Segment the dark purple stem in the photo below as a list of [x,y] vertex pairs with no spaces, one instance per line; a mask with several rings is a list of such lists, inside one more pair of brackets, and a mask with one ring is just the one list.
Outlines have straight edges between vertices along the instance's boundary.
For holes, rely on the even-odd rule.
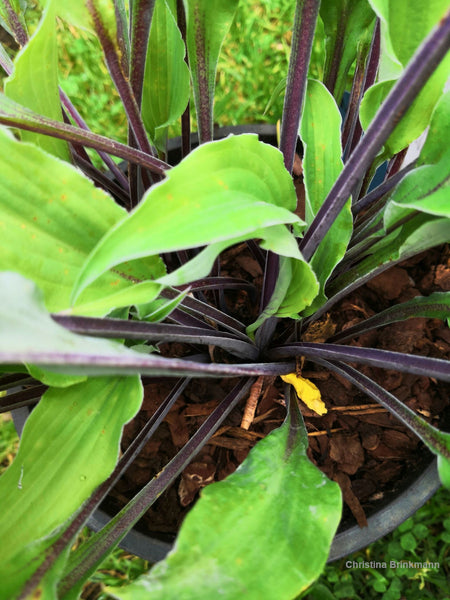
[[38,382],[32,377],[25,373],[9,373],[4,375],[0,376],[0,391],[4,391],[14,387],[33,384]]
[[32,404],[38,401],[42,395],[47,390],[47,386],[43,385],[37,385],[30,387],[8,395],[4,398],[0,398],[0,413],[7,412],[26,405]]
[[74,316],[52,315],[53,319],[61,325],[78,334],[110,338],[123,338],[133,340],[140,340],[191,343],[202,345],[212,345],[226,349],[236,356],[251,359],[256,359],[258,355],[258,349],[248,340],[247,342],[231,334],[203,328],[191,327],[162,323],[148,323],[136,321],[130,321],[119,319],[103,319]]
[[198,4],[195,4],[193,11],[195,34],[195,47],[197,66],[197,80],[196,103],[198,127],[199,143],[202,144],[213,140],[213,83],[211,86],[208,74],[207,59],[208,54],[206,44],[204,25],[200,16],[200,10]]
[[[307,82],[307,77],[314,35],[321,0],[297,0],[293,31],[293,35],[284,103],[280,139],[280,150],[283,154],[284,164],[289,173],[292,174],[300,121]],[[261,312],[267,305],[274,291],[279,272],[279,257],[270,251],[267,255],[263,286],[260,308]]]
[[[190,113],[190,104],[189,101],[181,117],[181,154],[182,158],[186,157],[191,151],[191,142],[190,138],[191,134]],[[177,0],[177,23],[181,33],[183,40],[186,46],[186,34],[187,30],[186,25],[186,17],[184,7],[183,0]],[[189,68],[189,62],[187,52],[185,56],[185,61]]]
[[59,590],[61,597],[91,572],[103,557],[112,550],[162,493],[177,477],[207,442],[235,406],[247,395],[254,380],[250,378],[239,382],[207,419],[182,449],[166,466],[158,475],[154,478],[119,512],[117,516],[96,535],[97,539],[96,543],[90,546],[83,556],[83,547],[79,557],[73,568],[62,581]]
[[[88,126],[63,90],[61,88],[59,91],[61,101],[68,113],[79,127],[87,131],[91,131]],[[98,151],[98,154],[108,168],[122,187],[127,191],[129,188],[127,179],[108,154],[104,152]]]
[[28,37],[27,33],[19,19],[18,16],[10,4],[9,0],[2,0],[7,12],[8,16],[8,24],[16,40],[22,48],[24,47],[28,41]]
[[355,216],[368,207],[374,202],[389,192],[415,167],[415,163],[410,163],[409,165],[391,177],[371,191],[370,193],[363,197],[354,204],[352,208],[353,215]]
[[292,173],[300,120],[306,88],[308,71],[316,23],[320,5],[320,0],[297,0],[292,43],[282,120],[280,140],[280,149],[283,155],[285,166],[289,173]]
[[75,164],[81,168],[84,173],[90,177],[93,181],[101,186],[104,190],[108,190],[122,205],[128,209],[132,207],[129,206],[129,196],[125,190],[111,179],[104,173],[100,171],[89,162],[84,160],[77,154],[73,159]]
[[[366,90],[370,88],[374,84],[378,70],[380,51],[380,24],[378,18],[376,22],[368,61],[362,95],[363,96]],[[345,150],[345,156],[350,156],[360,139],[362,134],[362,128],[357,115],[355,121],[355,126],[348,140]]]
[[[131,18],[131,49],[130,72],[130,82],[132,91],[136,100],[137,106],[141,108],[147,50],[152,18],[155,4],[155,0],[133,0],[130,12]],[[140,195],[139,186],[140,181],[139,176],[139,168],[135,165],[130,165],[129,169],[130,193],[131,206],[134,206],[138,203]],[[130,123],[128,134],[128,142],[131,147],[137,147],[136,138]],[[149,182],[145,182],[147,188]]]
[[336,34],[335,43],[329,55],[332,59],[326,61],[324,77],[324,83],[333,96],[335,87],[340,64],[343,55],[345,34],[348,16],[347,10],[349,4],[345,3],[339,17],[339,21],[336,25]]
[[309,261],[351,194],[363,178],[367,170],[384,144],[423,86],[447,52],[450,41],[450,10],[425,40],[408,65],[402,75],[396,83],[368,128],[366,133],[349,159],[301,242],[300,247],[305,259]]
[[443,441],[441,432],[427,422],[399,400],[375,382],[355,369],[347,365],[340,363],[333,363],[326,361],[315,361],[335,372],[340,374],[373,399],[384,407],[402,422],[424,442],[434,454],[440,454],[450,461],[450,453],[449,449]]
[[370,45],[364,44],[360,47],[357,55],[355,73],[353,81],[348,110],[345,118],[342,135],[342,148],[344,148],[344,161],[350,152],[350,144],[353,138],[356,126],[359,121],[359,109],[363,94],[366,87],[366,82],[368,71],[366,68],[366,62],[370,61],[376,35],[376,26]]
[[26,130],[32,131],[71,142],[78,143],[117,156],[145,167],[154,172],[162,175],[166,169],[170,168],[170,165],[140,150],[131,148],[126,145],[106,137],[98,135],[88,131],[38,115],[23,107],[18,107],[20,110],[20,114],[6,113],[0,109],[0,123]]
[[360,335],[368,331],[379,328],[392,323],[402,321],[411,318],[419,317],[436,318],[444,318],[449,311],[448,305],[439,301],[439,296],[433,295],[430,298],[424,297],[417,298],[412,301],[395,305],[358,323],[355,325],[347,328],[338,333],[331,336],[327,341],[329,343],[341,343]]
[[127,74],[123,71],[120,59],[115,49],[115,46],[108,33],[101,18],[101,14],[93,4],[93,0],[86,0],[88,9],[92,16],[94,27],[102,47],[109,72],[120,96],[128,118],[129,123],[139,147],[142,151],[150,155],[154,156],[154,152],[150,145],[141,117],[138,103],[134,94]]
[[290,357],[303,356],[311,359],[320,358],[326,360],[349,361],[381,368],[392,369],[404,372],[431,377],[445,381],[450,381],[450,373],[448,361],[439,359],[371,348],[347,346],[340,346],[336,344],[300,342],[274,348],[267,353],[271,360]]

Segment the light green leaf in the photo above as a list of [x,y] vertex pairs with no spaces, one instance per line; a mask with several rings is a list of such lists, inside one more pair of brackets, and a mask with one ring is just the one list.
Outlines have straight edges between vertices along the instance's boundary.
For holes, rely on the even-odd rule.
[[[388,156],[392,156],[406,147],[413,141],[420,136],[428,125],[434,108],[441,95],[450,70],[450,54],[440,64],[404,115],[386,142],[384,147]],[[360,106],[360,119],[362,127],[366,130],[394,84],[395,80],[381,82],[371,87],[365,94]]]
[[[223,140],[200,146],[176,167],[168,171],[166,180],[151,188],[137,208],[123,221],[110,229],[93,251],[85,264],[74,291],[74,299],[88,285],[108,269],[125,260],[211,244],[219,244],[220,250],[240,240],[261,237],[265,238],[265,228],[280,224],[302,222],[292,211],[296,208],[296,198],[292,180],[283,165],[282,156],[278,150],[260,142],[255,135],[229,136]],[[209,269],[190,272],[191,262],[185,266],[186,279],[177,283],[186,283],[207,274]],[[167,285],[177,285],[173,280],[175,274],[156,280]],[[281,244],[285,244],[286,231],[281,238]],[[216,250],[210,246],[206,251],[210,254]],[[272,246],[277,245],[272,235]],[[296,257],[301,258],[297,248]]]
[[[36,31],[25,47],[18,53],[14,61],[14,70],[10,77],[5,81],[4,91],[7,96],[15,101],[40,114],[58,121],[62,121],[62,115],[58,89],[58,73],[55,13],[51,2],[45,10],[42,18]],[[21,135],[23,140],[35,143],[50,153],[66,161],[70,161],[70,155],[66,141],[22,130]]]
[[428,165],[412,170],[399,184],[386,207],[384,215],[384,228],[390,228],[413,212],[418,211],[437,216],[445,216],[450,217],[450,163],[445,160],[436,165]]
[[385,209],[384,220],[385,228],[390,227],[414,211],[419,211],[438,216],[450,216],[450,147],[448,143],[450,136],[450,91],[442,96],[434,110],[428,134],[421,152],[417,160],[419,167],[407,175],[397,187]]
[[150,33],[143,86],[142,117],[146,128],[152,140],[161,150],[165,150],[165,140],[167,133],[167,126],[173,123],[184,111],[189,101],[190,91],[190,74],[184,59],[185,55],[185,46],[173,15],[165,0],[157,0],[155,4]]
[[139,318],[140,319],[144,319],[150,322],[160,322],[166,318],[183,300],[189,292],[188,289],[176,295],[173,299],[159,298],[136,307],[136,312]]
[[450,146],[448,142],[450,138],[450,90],[444,94],[435,107],[430,124],[429,130],[423,147],[417,160],[417,165],[428,164],[436,164],[442,161],[446,161],[450,162]]
[[[73,25],[81,28],[93,34],[95,30],[92,17],[88,9],[86,0],[75,2],[68,2],[65,0],[40,0],[44,4],[52,3],[55,7],[55,11],[58,16]],[[116,41],[117,33],[117,27],[114,3],[114,0],[92,0],[93,8],[99,11],[103,25],[111,39]]]
[[326,38],[325,42],[326,58],[324,73],[324,81],[329,81],[330,73],[338,62],[338,67],[332,91],[338,103],[341,101],[347,81],[347,74],[356,56],[359,42],[366,37],[370,40],[374,23],[375,16],[367,0],[321,0],[320,15],[323,21]]
[[248,335],[252,334],[266,319],[272,316],[292,318],[294,319],[298,318],[300,312],[310,305],[316,296],[319,290],[319,285],[316,277],[310,265],[303,260],[286,256],[280,256],[279,263],[279,272],[278,277],[274,291],[267,305],[257,320],[245,329]]
[[292,258],[288,258],[284,260],[290,260],[292,265],[292,279],[288,291],[279,308],[275,316],[281,317],[298,318],[298,314],[311,305],[312,301],[316,298],[319,291],[319,283],[314,272],[309,264],[301,260],[297,260]]
[[450,489],[450,462],[446,458],[441,455],[438,455],[438,471],[440,479],[442,485],[448,489]]
[[[42,293],[32,282],[13,272],[1,272],[0,277],[2,293],[2,301],[0,305],[0,354],[10,355],[31,350],[38,356],[50,353],[75,356],[81,354],[92,359],[97,355],[122,356],[133,356],[132,352],[117,342],[95,337],[78,335],[57,324],[46,311],[43,305]],[[34,370],[33,374],[38,375],[38,371]]]
[[127,587],[107,591],[120,600],[161,599],[194,600],[208,600],[219,595],[226,600],[245,598],[249,600],[291,600],[303,591],[319,576],[328,556],[330,545],[340,519],[342,501],[339,487],[316,468],[306,456],[307,436],[300,416],[289,417],[283,425],[258,443],[237,471],[221,482],[215,483],[202,490],[201,498],[187,516],[181,528],[173,551],[149,573]]
[[[448,0],[430,0],[426,2],[422,0],[369,0],[372,7],[382,21],[382,34],[384,51],[390,55],[390,59],[399,62],[404,68],[422,41],[445,14],[448,9]],[[381,79],[385,78],[381,75]]]
[[[184,0],[187,26],[186,41],[193,86],[194,100],[197,112],[197,121],[202,124],[202,106],[207,101],[211,129],[213,121],[213,102],[216,70],[221,46],[233,20],[239,0]],[[212,129],[208,134],[212,140]]]
[[[35,146],[16,141],[5,128],[0,129],[0,269],[17,271],[34,280],[44,292],[46,305],[49,310],[54,312],[69,308],[71,290],[88,255],[106,232],[126,215],[126,211],[117,205],[110,196],[97,188],[75,168],[47,154]],[[82,295],[72,313],[102,317],[114,307],[148,302],[158,294],[160,286],[148,280],[164,273],[164,267],[161,261],[156,257],[123,265],[114,271],[104,275]]]
[[[341,140],[341,116],[335,100],[322,83],[309,79],[300,128],[300,135],[304,149],[303,165],[306,196],[306,222],[310,224],[343,168]],[[305,314],[309,314],[326,301],[324,287],[333,270],[343,257],[352,233],[353,222],[350,199],[340,213],[312,258],[311,265],[320,283],[320,292],[315,301]]]
[[[360,118],[363,129],[367,128],[384,99],[421,43],[448,10],[448,0],[432,0],[428,3],[421,0],[369,0],[373,8],[382,21],[381,36],[382,47],[381,64],[378,83],[367,91],[360,108]],[[450,55],[448,53],[421,91],[412,105],[405,114],[389,138],[385,146],[390,157],[406,147],[422,133],[429,123],[433,109],[441,94],[450,71]],[[395,63],[397,68],[391,68]]]
[[174,286],[181,285],[206,276],[211,270],[217,256],[224,250],[230,246],[237,244],[251,237],[260,240],[260,244],[264,249],[273,251],[283,256],[287,256],[303,260],[299,251],[297,242],[284,225],[276,225],[260,229],[255,229],[251,235],[246,233],[238,237],[231,237],[221,242],[211,243],[202,250],[192,259],[176,270],[158,279],[158,282],[165,285]]
[[51,4],[54,6],[56,15],[76,27],[79,27],[91,33],[94,31],[92,25],[90,16],[85,2],[68,2],[64,0],[39,0],[40,4],[44,6]]
[[66,389],[48,389],[26,422],[16,460],[0,479],[0,496],[2,500],[2,510],[0,516],[0,535],[3,540],[12,539],[15,543],[3,544],[0,568],[1,589],[0,598],[7,600],[13,597],[27,579],[45,558],[45,549],[58,537],[58,530],[111,472],[117,460],[122,427],[138,412],[142,399],[142,387],[138,377],[104,377],[92,379]]

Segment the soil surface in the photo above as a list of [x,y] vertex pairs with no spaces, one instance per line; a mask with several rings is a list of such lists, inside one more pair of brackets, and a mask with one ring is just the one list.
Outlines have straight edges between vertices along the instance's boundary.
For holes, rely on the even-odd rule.
[[[320,417],[300,402],[310,439],[309,454],[314,463],[341,486],[346,507],[341,527],[357,523],[363,527],[369,515],[406,487],[433,457],[419,440],[393,416],[341,377],[307,361],[302,367],[302,375],[310,379],[319,387],[328,412]],[[138,529],[171,540],[204,486],[224,478],[235,470],[255,444],[283,422],[286,413],[281,379],[259,378],[253,389],[257,404],[253,415],[245,400],[230,415],[209,442],[173,485],[149,510],[138,525]],[[302,339],[319,341],[395,304],[436,291],[450,291],[450,249],[444,246],[429,251],[387,271],[352,293],[302,335]],[[147,482],[156,475],[186,442],[231,389],[237,380],[192,380],[157,432],[103,506],[110,514],[114,513]],[[344,343],[440,358],[450,359],[450,331],[442,320],[416,318],[373,330]],[[430,378],[363,366],[358,368],[434,425],[449,430],[450,386]],[[225,252],[221,262],[221,275],[245,279],[260,288],[264,272],[244,243]],[[124,429],[123,448],[127,446],[173,387],[175,379],[145,379],[145,397],[141,413]],[[256,319],[257,303],[244,291],[225,293],[224,301],[230,314],[247,324]],[[192,350],[180,344],[164,344],[159,347],[164,356],[184,356]],[[210,352],[217,362],[228,360],[225,354],[211,347]]]

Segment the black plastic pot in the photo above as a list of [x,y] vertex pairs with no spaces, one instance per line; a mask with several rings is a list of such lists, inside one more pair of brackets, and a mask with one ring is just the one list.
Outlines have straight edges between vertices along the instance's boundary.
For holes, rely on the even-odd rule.
[[[394,499],[368,517],[368,527],[361,528],[357,525],[351,525],[342,523],[333,541],[330,552],[328,562],[337,560],[364,548],[393,531],[402,523],[412,515],[439,489],[440,485],[437,469],[437,461],[431,455],[428,463],[420,474]],[[120,547],[136,555],[153,563],[163,559],[172,548],[172,544],[144,534],[133,528],[121,542]],[[258,134],[261,141],[271,144],[276,146],[276,126],[268,124],[248,125],[222,128],[215,131],[215,135],[217,139],[226,137],[231,134],[252,133]],[[98,531],[109,522],[110,516],[98,509],[88,522],[88,526],[94,531]],[[169,142],[169,159],[171,164],[175,164],[181,160],[181,139],[177,138]],[[12,413],[15,426],[19,436],[29,413],[29,409],[26,407],[18,409]],[[193,133],[191,140],[193,148],[198,144],[198,137]]]

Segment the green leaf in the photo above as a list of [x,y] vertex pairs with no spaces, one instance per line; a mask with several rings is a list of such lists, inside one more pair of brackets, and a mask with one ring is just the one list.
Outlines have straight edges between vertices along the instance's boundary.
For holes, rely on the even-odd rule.
[[[304,149],[303,165],[306,200],[305,221],[310,224],[343,168],[341,140],[341,116],[335,100],[322,83],[309,79],[300,129],[300,135]],[[352,233],[353,220],[350,199],[340,213],[312,258],[311,265],[319,281],[320,293],[305,314],[310,314],[325,301],[324,287],[333,270],[343,257]]]
[[[14,61],[14,70],[10,77],[5,81],[5,93],[8,97],[38,113],[58,121],[62,121],[62,115],[58,89],[58,77],[57,48],[55,14],[51,1],[45,10],[37,29],[32,37],[26,45],[17,55]],[[70,155],[67,144],[62,140],[22,130],[21,135],[23,140],[35,143],[50,153],[66,161],[70,161]]]
[[[448,0],[432,0],[426,3],[421,0],[370,0],[371,5],[381,20],[381,40],[382,50],[379,83],[369,89],[366,93],[360,107],[360,118],[362,126],[366,129],[383,101],[422,41],[445,14],[448,7]],[[390,157],[406,147],[422,133],[429,123],[433,109],[441,94],[450,70],[450,54],[448,54],[435,71],[393,132],[384,146]]]
[[423,147],[417,160],[417,165],[428,164],[436,164],[442,161],[450,161],[450,145],[447,143],[450,138],[450,90],[441,97],[434,110],[430,124],[429,130]]
[[238,237],[231,237],[221,242],[211,243],[198,253],[199,254],[181,267],[157,280],[164,285],[176,286],[184,284],[194,280],[199,279],[207,275],[211,270],[215,260],[218,255],[229,246],[237,244],[252,237],[260,240],[260,246],[267,250],[272,251],[281,255],[303,260],[298,248],[297,242],[284,225],[277,225],[259,229],[255,229],[251,235],[246,233]]
[[185,55],[185,46],[173,15],[165,0],[156,0],[153,14],[146,60],[143,87],[142,116],[146,128],[151,138],[158,148],[165,151],[165,140],[167,133],[167,127],[175,121],[184,111],[189,101],[190,91],[190,74],[184,59]]
[[331,71],[337,68],[332,92],[338,103],[341,101],[347,81],[347,76],[350,68],[356,57],[358,45],[367,34],[371,35],[375,16],[367,0],[321,0],[320,15],[323,21],[326,38],[325,42],[326,58],[324,73],[324,81],[329,81]]
[[[73,357],[80,354],[92,359],[97,355],[122,356],[134,356],[132,352],[119,343],[109,340],[94,337],[77,335],[57,324],[46,311],[43,305],[42,293],[32,282],[25,279],[19,274],[11,272],[1,272],[0,277],[2,293],[2,301],[0,305],[0,354],[9,355],[31,351],[37,356],[49,353],[59,354]],[[55,380],[45,379],[45,383],[52,385],[71,385],[65,383],[63,378],[56,376]],[[30,372],[40,378],[41,370],[31,366]],[[25,362],[33,362],[26,359]]]
[[385,228],[389,228],[415,211],[419,211],[437,216],[450,216],[450,147],[447,142],[450,137],[450,92],[446,92],[439,101],[433,113],[428,134],[421,152],[417,160],[418,168],[410,172],[398,185],[385,208],[384,223]]
[[[384,147],[389,157],[399,152],[420,136],[428,125],[434,108],[441,94],[450,69],[450,54],[440,64],[404,115],[386,142]],[[360,106],[360,119],[362,127],[366,130],[394,84],[395,80],[381,82],[371,87],[365,94]]]
[[173,551],[149,573],[127,587],[107,591],[115,597],[124,600],[138,600],[150,597],[154,600],[173,598],[180,600],[209,600],[218,595],[227,600],[234,600],[242,597],[251,600],[290,600],[302,592],[319,576],[328,556],[330,545],[340,519],[342,502],[339,487],[315,467],[306,456],[307,435],[299,414],[293,413],[283,425],[258,443],[237,471],[221,482],[215,483],[202,490],[200,499],[184,520]]
[[2,500],[2,509],[0,517],[0,535],[3,540],[10,539],[13,543],[3,544],[0,571],[2,585],[1,598],[12,598],[45,558],[45,549],[58,537],[58,530],[112,471],[117,460],[122,427],[138,412],[142,399],[142,387],[138,377],[101,377],[64,389],[49,388],[26,422],[16,460],[0,479],[0,496]]
[[440,454],[438,457],[438,469],[439,475],[442,485],[448,489],[450,489],[450,462],[442,456]]
[[[422,41],[441,18],[443,18],[448,8],[448,0],[430,0],[426,2],[422,0],[368,0],[382,22],[381,32],[382,36],[382,52],[390,54],[390,59],[399,63],[405,67]],[[384,79],[382,72],[380,77]]]
[[[95,33],[95,28],[93,22],[93,18],[85,0],[81,2],[68,2],[65,0],[44,0],[44,4],[53,3],[57,15],[74,26],[82,28],[91,33]],[[117,45],[117,26],[114,0],[91,0],[92,6],[101,16],[101,21],[110,39]]]
[[390,228],[413,212],[418,211],[437,216],[450,217],[450,162],[444,160],[436,165],[423,166],[410,172],[399,184],[386,207],[384,217],[384,228]]
[[[71,290],[88,255],[106,232],[126,215],[126,211],[118,206],[111,197],[96,187],[75,168],[47,154],[35,146],[16,141],[5,128],[0,129],[0,270],[14,270],[35,281],[43,291],[47,308],[54,312],[70,308]],[[165,269],[161,261],[157,257],[122,265],[114,271],[104,275],[80,297],[77,306],[70,312],[93,316],[102,316],[115,307],[148,302],[158,294],[160,286],[148,280],[164,273]]]
[[152,301],[136,307],[136,312],[139,318],[140,319],[144,319],[150,322],[161,322],[180,304],[189,292],[189,290],[185,290],[172,299],[158,298]]
[[[296,198],[292,180],[283,165],[281,153],[277,149],[262,143],[253,135],[240,135],[200,146],[176,167],[168,171],[166,180],[150,189],[138,207],[119,224],[111,228],[93,251],[85,264],[74,291],[74,298],[88,285],[108,269],[126,260],[210,244],[200,257],[184,266],[182,281],[174,279],[179,270],[170,275],[156,280],[167,285],[185,283],[206,275],[211,267],[194,270],[193,265],[197,265],[209,252],[209,262],[223,249],[239,240],[265,236],[266,228],[284,223],[302,222],[294,213]],[[289,233],[291,255],[301,258],[293,237]],[[284,251],[287,229],[280,237],[280,254]],[[270,237],[271,249],[278,246],[274,235]]]
[[292,264],[292,279],[286,295],[277,311],[276,316],[294,318],[298,318],[298,313],[302,311],[311,304],[316,297],[319,291],[319,283],[314,272],[309,265],[302,260],[297,260],[290,257],[285,260],[290,260]]
[[[194,100],[197,112],[197,119],[201,128],[204,115],[209,125],[208,137],[212,139],[213,109],[213,102],[216,70],[221,46],[233,20],[239,0],[183,0],[185,8],[187,29],[186,36],[186,41],[193,86]],[[204,107],[208,114],[202,115]]]

